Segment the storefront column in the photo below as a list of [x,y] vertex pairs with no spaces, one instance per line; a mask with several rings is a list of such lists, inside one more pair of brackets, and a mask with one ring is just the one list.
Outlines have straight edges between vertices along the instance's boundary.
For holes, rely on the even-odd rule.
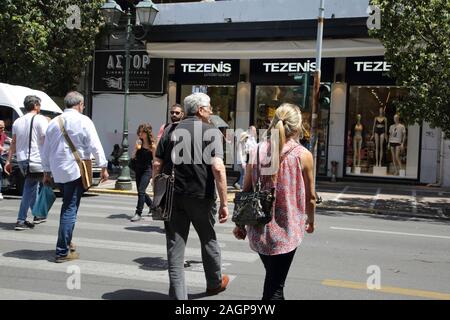
[[444,140],[443,153],[443,165],[442,182],[442,186],[446,187],[450,187],[450,140]]
[[240,128],[245,130],[249,128],[250,115],[251,93],[251,84],[247,82],[239,82],[237,85],[237,89],[236,112],[236,128]]
[[[176,103],[177,91],[177,83],[173,81],[169,81],[167,90],[168,92],[168,107],[170,107]],[[167,121],[169,117],[167,113]]]
[[329,132],[328,162],[328,168],[327,176],[331,176],[331,167],[332,169],[331,161],[337,161],[338,163],[337,177],[342,177],[345,166],[344,161],[345,128],[345,113],[346,107],[347,87],[345,83],[334,83],[332,86],[330,111]]
[[439,154],[441,145],[440,143],[441,133],[441,129],[434,129],[430,128],[429,124],[424,122],[423,124],[422,137],[421,160],[420,183],[436,183],[438,179],[437,175],[439,168],[436,166],[439,165]]

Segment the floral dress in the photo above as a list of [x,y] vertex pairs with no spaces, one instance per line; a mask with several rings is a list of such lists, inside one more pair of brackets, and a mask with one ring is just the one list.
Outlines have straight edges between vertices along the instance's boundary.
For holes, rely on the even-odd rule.
[[[247,232],[251,249],[263,255],[276,255],[291,252],[299,246],[304,236],[306,219],[305,208],[305,187],[302,172],[300,155],[308,150],[292,139],[284,145],[281,155],[281,160],[277,177],[274,209],[274,214],[271,221],[265,225],[247,226]],[[270,143],[264,142],[259,145],[260,163],[268,163],[267,154],[270,154]],[[266,189],[270,188],[274,185],[271,176],[261,176],[261,189]],[[256,164],[253,167],[253,183],[256,184],[257,171]]]

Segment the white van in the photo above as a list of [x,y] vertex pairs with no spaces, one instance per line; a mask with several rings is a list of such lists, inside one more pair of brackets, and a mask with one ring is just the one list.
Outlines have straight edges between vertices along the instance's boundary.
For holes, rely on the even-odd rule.
[[[5,131],[8,137],[12,137],[12,123],[18,118],[24,115],[25,112],[23,103],[26,96],[31,95],[35,95],[41,99],[41,114],[50,118],[54,118],[63,112],[59,106],[43,91],[35,90],[27,87],[12,85],[4,83],[0,83],[0,120],[5,121]],[[9,176],[3,171],[3,180],[2,189],[5,191],[11,189],[15,189],[20,194],[22,194],[23,184],[23,177],[14,160],[13,165],[12,174]],[[100,176],[100,168],[93,168],[94,180],[94,184],[98,184]],[[3,165],[7,157],[6,151],[3,155],[0,155],[0,160]],[[9,146],[5,146],[7,150]]]

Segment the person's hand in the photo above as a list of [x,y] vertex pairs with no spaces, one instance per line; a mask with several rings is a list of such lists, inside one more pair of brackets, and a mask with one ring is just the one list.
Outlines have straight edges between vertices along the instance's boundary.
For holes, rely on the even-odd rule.
[[405,150],[404,149],[404,145],[405,144],[401,143],[400,148],[401,151]]
[[237,226],[233,229],[233,233],[236,238],[236,239],[243,240],[246,238],[247,233],[245,229],[246,228],[239,227],[241,226]]
[[51,185],[52,179],[50,174],[46,172],[44,172],[44,174],[42,182],[45,185]]
[[109,174],[106,167],[104,168],[102,168],[101,174],[101,178],[100,183],[106,182],[108,180],[109,176]]
[[308,233],[313,233],[314,231],[314,221],[309,219],[308,217],[306,221],[306,226],[305,231]]
[[224,205],[221,204],[219,210],[219,223],[225,223],[227,221],[228,217],[228,208],[226,204]]
[[8,175],[12,174],[11,173],[11,167],[12,169],[11,163],[7,161],[5,164],[4,169],[5,173]]
[[244,170],[246,169],[246,165],[247,164],[243,163],[241,165]]

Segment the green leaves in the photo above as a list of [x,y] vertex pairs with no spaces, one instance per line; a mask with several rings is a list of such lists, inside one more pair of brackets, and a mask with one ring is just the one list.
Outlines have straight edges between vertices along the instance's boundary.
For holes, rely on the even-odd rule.
[[409,88],[409,95],[397,103],[397,108],[403,119],[408,123],[420,123],[424,121],[429,122],[434,127],[441,127],[446,133],[447,137],[450,137],[450,2],[446,0],[372,0],[370,4],[380,6],[381,12],[381,29],[370,31],[371,35],[379,39],[386,48],[385,59],[392,64],[391,75],[396,78],[398,84]]
[[[95,38],[102,23],[100,8],[105,0],[54,0],[50,1],[34,0],[0,0],[0,31],[2,35],[0,39],[0,81],[10,83],[23,85],[44,90],[50,95],[64,96],[66,92],[76,86],[79,76],[85,69],[91,58],[92,53],[95,47]],[[80,8],[81,16],[81,29],[69,30],[66,24],[70,14],[66,9],[71,5],[76,5]]]

